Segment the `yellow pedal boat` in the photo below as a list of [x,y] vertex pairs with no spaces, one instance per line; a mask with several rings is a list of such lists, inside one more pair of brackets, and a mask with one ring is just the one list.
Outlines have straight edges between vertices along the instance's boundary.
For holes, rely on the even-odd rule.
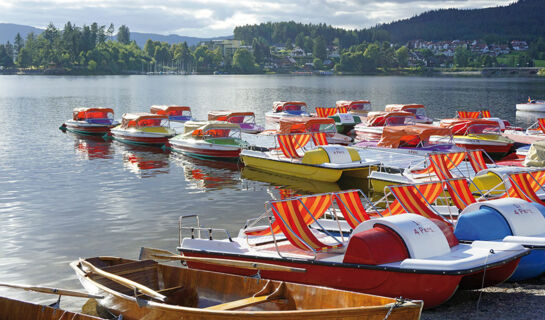
[[[292,135],[278,135],[277,140],[280,148],[267,151],[243,150],[240,155],[243,162],[247,167],[252,167],[266,171],[308,179],[327,182],[335,182],[339,180],[343,174],[353,177],[362,178],[367,178],[371,170],[375,168],[379,165],[379,161],[369,161],[362,159],[355,148],[348,147],[337,145],[323,145],[305,149],[304,145],[309,142],[310,138],[309,134],[302,134],[297,139],[293,139]],[[300,155],[301,150],[304,154]]]

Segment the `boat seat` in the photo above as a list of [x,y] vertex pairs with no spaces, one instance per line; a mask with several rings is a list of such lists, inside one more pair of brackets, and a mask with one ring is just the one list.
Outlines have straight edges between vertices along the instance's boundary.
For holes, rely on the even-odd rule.
[[224,310],[222,311],[230,310],[234,310],[243,308],[255,305],[261,303],[271,301],[268,295],[262,295],[264,296],[251,297],[233,301],[213,306],[206,308],[208,310]]

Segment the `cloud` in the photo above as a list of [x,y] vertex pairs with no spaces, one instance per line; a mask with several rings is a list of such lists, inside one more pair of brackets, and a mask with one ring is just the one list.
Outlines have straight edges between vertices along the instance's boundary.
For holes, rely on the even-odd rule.
[[80,25],[96,22],[100,25],[108,25],[112,22],[117,27],[125,23],[132,31],[168,34],[174,33],[187,36],[208,37],[232,34],[234,27],[249,24],[254,24],[263,22],[294,21],[305,23],[324,23],[338,27],[353,29],[359,29],[410,17],[428,10],[444,8],[481,8],[509,4],[514,0],[389,0],[385,1],[375,0],[242,0],[238,1],[226,0],[159,0],[155,1],[133,0],[34,0],[12,1],[0,0],[1,21],[43,27],[51,22],[61,28],[68,21]]

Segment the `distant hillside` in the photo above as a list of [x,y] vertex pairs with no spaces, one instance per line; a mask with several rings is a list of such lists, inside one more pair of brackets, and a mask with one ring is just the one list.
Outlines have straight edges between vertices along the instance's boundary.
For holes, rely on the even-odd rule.
[[15,24],[7,23],[0,23],[0,44],[6,43],[8,41],[13,44],[14,43],[14,39],[17,33],[19,33],[24,40],[29,33],[33,32],[37,35],[44,31],[41,29],[29,26]]
[[483,39],[490,38],[494,40],[509,40],[513,39],[532,40],[545,36],[545,0],[520,0],[508,6],[480,9],[463,10],[455,9],[445,9],[430,11],[412,18],[378,26],[376,28],[385,30],[389,32],[391,41],[398,42],[405,42],[409,40],[422,39],[426,40]]
[[[167,36],[158,34],[148,33],[131,32],[131,40],[135,40],[138,45],[142,48],[147,40],[150,39],[154,41],[159,41],[166,42],[170,44],[185,42],[190,46],[195,45],[202,41],[222,39],[229,39],[233,36],[228,36],[209,38],[204,38],[190,37],[175,35],[167,35]],[[44,31],[43,29],[22,25],[6,23],[0,23],[0,44],[6,43],[8,41],[13,44],[16,34],[19,33],[25,39],[28,33],[33,32],[37,35]]]
[[230,39],[234,36],[228,36],[209,38],[202,38],[182,36],[172,34],[170,35],[164,35],[148,33],[131,32],[130,36],[131,40],[135,40],[138,45],[143,49],[145,42],[149,39],[156,41],[166,42],[170,44],[180,43],[183,42],[187,42],[188,46],[192,46],[197,44],[202,41],[216,40],[225,39]]

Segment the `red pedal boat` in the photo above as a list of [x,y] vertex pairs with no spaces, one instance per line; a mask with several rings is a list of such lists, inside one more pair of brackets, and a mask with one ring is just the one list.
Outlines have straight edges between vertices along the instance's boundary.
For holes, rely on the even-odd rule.
[[[513,273],[521,257],[529,253],[520,245],[486,241],[460,244],[453,234],[451,226],[439,217],[428,218],[421,215],[402,213],[400,202],[395,201],[383,214],[371,219],[363,204],[361,191],[351,190],[340,192],[294,198],[266,203],[267,211],[262,217],[269,223],[263,226],[255,226],[256,222],[248,223],[234,239],[225,231],[227,239],[217,240],[213,237],[223,229],[201,228],[199,224],[187,227],[187,219],[196,215],[180,217],[180,245],[178,250],[182,255],[189,256],[260,262],[307,269],[305,273],[295,275],[285,272],[261,271],[260,276],[264,278],[324,286],[347,290],[389,296],[402,296],[407,298],[424,300],[426,308],[436,306],[446,301],[460,288],[474,289],[503,282]],[[200,262],[188,262],[188,267],[236,274],[249,275],[247,270],[229,267],[220,267]],[[191,237],[183,238],[182,231],[191,231]],[[324,219],[326,215],[343,218]],[[338,226],[336,234],[330,230]],[[200,238],[201,233],[206,234],[206,238]]]

